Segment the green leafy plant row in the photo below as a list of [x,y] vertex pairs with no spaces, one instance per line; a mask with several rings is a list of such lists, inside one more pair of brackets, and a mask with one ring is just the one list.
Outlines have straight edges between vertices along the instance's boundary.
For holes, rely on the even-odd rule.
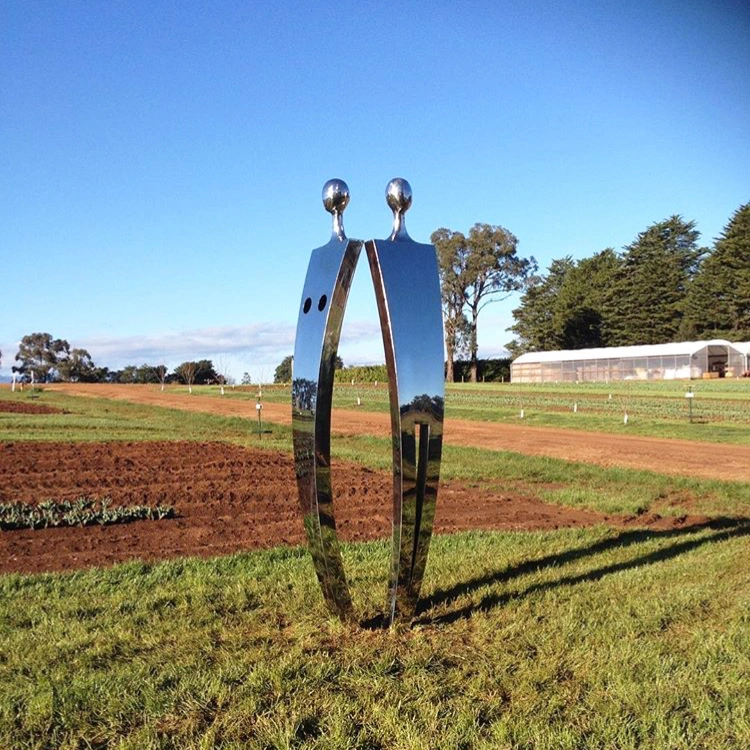
[[50,499],[36,505],[20,502],[4,503],[0,504],[0,529],[7,530],[26,528],[37,529],[50,527],[100,525],[131,522],[138,520],[158,520],[174,517],[175,512],[172,506],[111,506],[111,498],[104,498],[100,501],[85,496],[74,500],[55,501]]

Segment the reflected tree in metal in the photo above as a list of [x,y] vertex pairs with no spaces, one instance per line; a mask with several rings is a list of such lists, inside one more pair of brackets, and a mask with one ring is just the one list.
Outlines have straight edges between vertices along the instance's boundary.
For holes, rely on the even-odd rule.
[[406,231],[405,214],[412,202],[412,191],[406,180],[396,178],[386,187],[386,200],[393,213],[393,229],[389,239],[361,241],[346,238],[342,214],[349,201],[349,189],[342,180],[330,180],[323,188],[324,207],[334,216],[331,241],[312,252],[300,305],[295,348],[292,394],[294,454],[300,504],[317,575],[328,607],[343,619],[353,619],[353,610],[337,537],[331,485],[330,436],[334,365],[349,290],[360,252],[365,248],[375,289],[388,372],[393,454],[393,534],[386,620],[414,615],[427,559],[437,498],[444,417],[443,347],[438,265],[434,246],[413,242]]

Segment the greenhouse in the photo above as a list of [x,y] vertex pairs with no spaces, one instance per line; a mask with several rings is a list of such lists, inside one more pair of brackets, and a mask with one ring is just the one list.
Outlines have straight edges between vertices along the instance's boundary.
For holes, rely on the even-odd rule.
[[742,352],[745,358],[744,363],[744,372],[739,373],[745,377],[750,377],[750,342],[739,342],[732,345],[737,349]]
[[728,377],[739,377],[749,369],[750,344],[734,344],[725,340],[717,340],[560,351],[532,352],[519,356],[511,363],[511,381],[515,383],[533,383],[632,380],[662,380]]

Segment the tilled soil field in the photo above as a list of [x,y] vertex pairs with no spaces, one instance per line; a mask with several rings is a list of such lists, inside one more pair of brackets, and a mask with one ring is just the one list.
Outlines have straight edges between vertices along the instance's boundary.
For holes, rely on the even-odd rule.
[[0,400],[0,413],[40,414],[53,414],[64,413],[63,410],[48,405]]
[[[0,572],[58,571],[112,564],[134,558],[153,560],[187,555],[210,556],[279,545],[304,544],[304,532],[298,509],[292,457],[277,452],[253,450],[216,442],[66,443],[0,443],[0,502],[75,499],[82,496],[111,498],[114,505],[171,504],[178,517],[159,521],[141,521],[120,525],[0,531]],[[473,529],[526,530],[590,525],[603,522],[619,525],[648,523],[662,527],[703,521],[699,518],[620,518],[546,504],[531,496],[449,482],[441,484],[435,526],[437,534]],[[333,466],[334,498],[340,538],[348,542],[385,538],[390,535],[391,478],[388,472],[375,472],[350,463]]]

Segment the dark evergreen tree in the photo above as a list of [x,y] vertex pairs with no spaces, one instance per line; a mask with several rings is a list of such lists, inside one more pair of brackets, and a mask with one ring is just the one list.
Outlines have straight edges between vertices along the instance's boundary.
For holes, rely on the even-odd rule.
[[565,275],[556,300],[553,317],[554,328],[558,333],[561,349],[576,349],[608,346],[606,333],[607,325],[604,300],[613,283],[620,265],[620,260],[613,249],[608,248],[591,257],[578,261]]
[[516,322],[510,329],[517,337],[506,346],[514,357],[529,351],[542,351],[562,348],[564,340],[560,319],[556,312],[558,297],[567,276],[575,266],[574,261],[569,255],[561,259],[552,260],[547,275],[534,277],[528,284],[520,302],[520,306],[512,312]]
[[699,232],[695,228],[695,222],[686,222],[678,215],[648,227],[624,251],[621,264],[604,299],[603,315],[606,320],[606,340],[608,345],[658,344],[676,340],[682,328],[687,290],[706,249],[698,247]]
[[274,378],[274,383],[278,384],[291,382],[293,369],[293,355],[287,355],[275,369]]
[[715,243],[713,250],[702,263],[691,287],[686,302],[686,312],[683,330],[693,338],[727,338],[735,341],[750,340],[750,202],[739,207]]

